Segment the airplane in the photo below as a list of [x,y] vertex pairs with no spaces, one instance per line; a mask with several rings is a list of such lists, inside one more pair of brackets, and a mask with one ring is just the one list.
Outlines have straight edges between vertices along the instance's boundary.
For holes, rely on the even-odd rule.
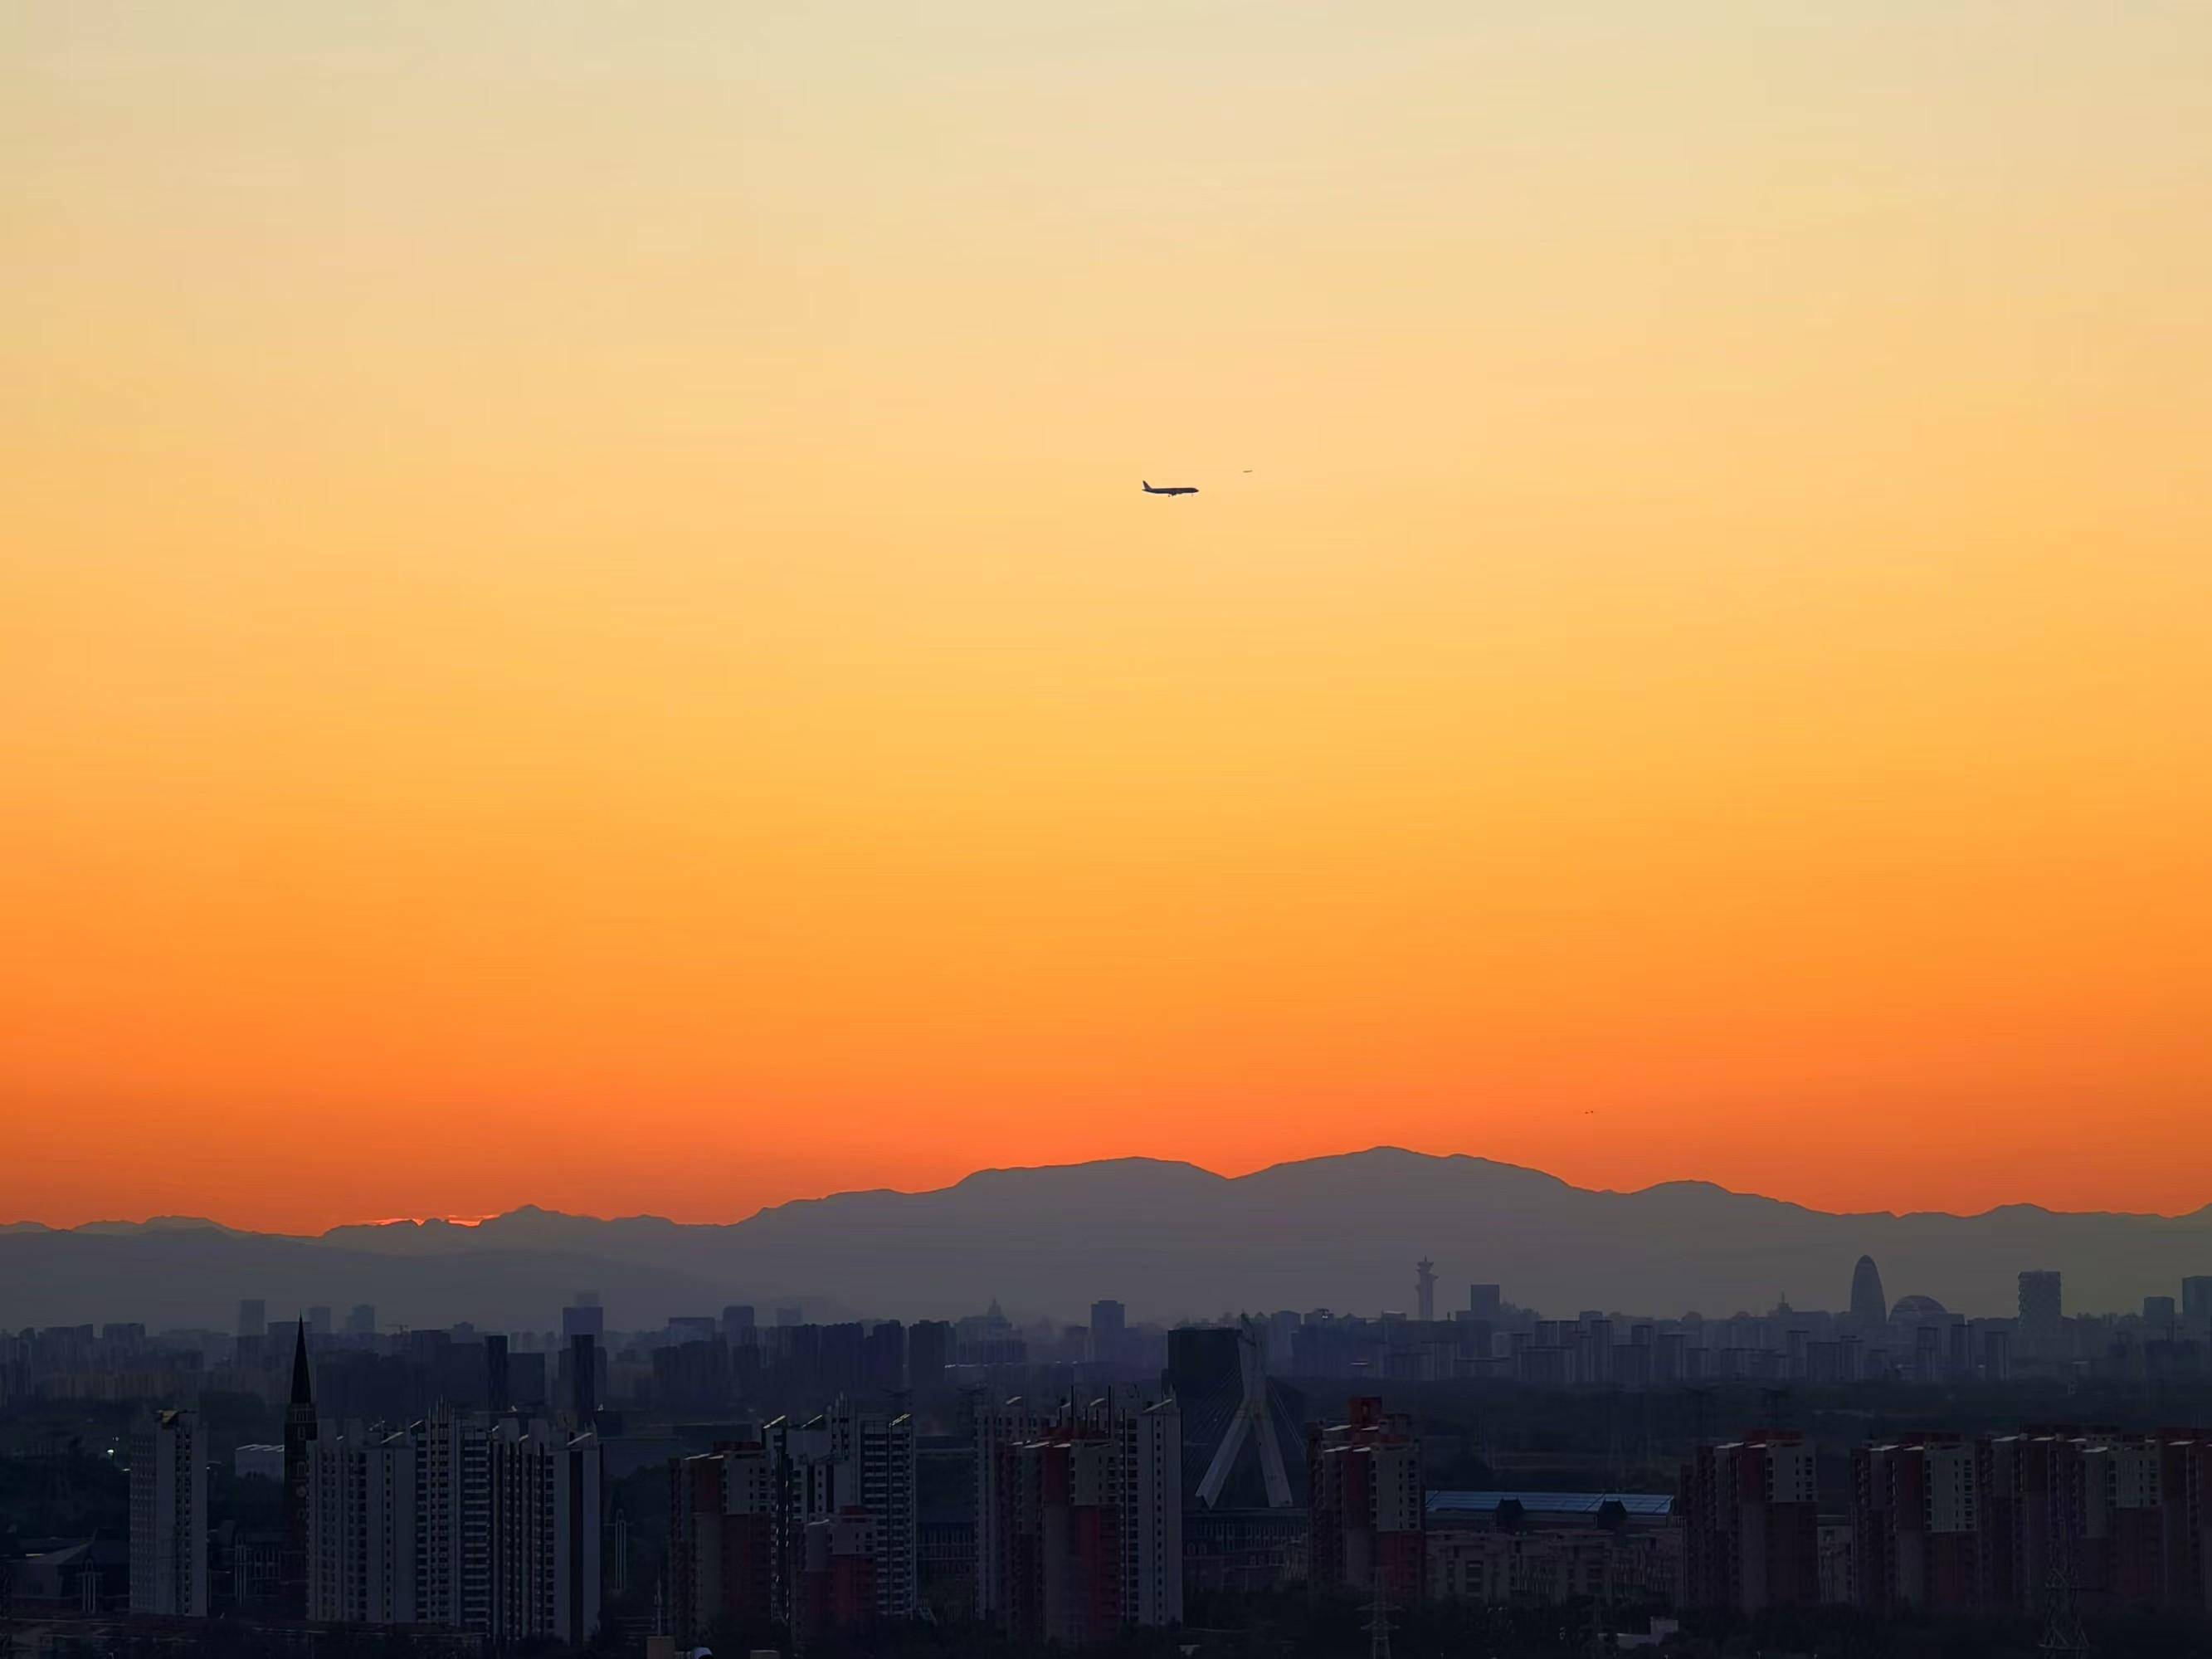
[[1143,483],[1144,493],[1170,496],[1198,493],[1196,487],[1188,486],[1153,487],[1146,480]]

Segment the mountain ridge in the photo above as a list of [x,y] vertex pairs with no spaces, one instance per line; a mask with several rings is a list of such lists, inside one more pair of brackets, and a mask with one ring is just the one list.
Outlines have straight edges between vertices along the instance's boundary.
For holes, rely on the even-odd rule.
[[0,1226],[0,1322],[11,1326],[132,1318],[224,1328],[241,1297],[339,1307],[363,1301],[407,1323],[548,1328],[574,1291],[601,1291],[617,1328],[656,1326],[673,1313],[714,1313],[727,1302],[803,1305],[809,1316],[956,1317],[999,1297],[1012,1311],[1079,1319],[1096,1297],[1122,1298],[1134,1317],[1208,1316],[1235,1307],[1328,1307],[1361,1313],[1407,1306],[1414,1259],[1431,1255],[1443,1268],[1447,1310],[1467,1282],[1498,1282],[1521,1304],[1660,1314],[1764,1309],[1791,1286],[1806,1306],[1844,1306],[1851,1265],[1872,1252],[1894,1290],[1934,1295],[1962,1313],[2010,1313],[2019,1270],[2056,1267],[2066,1273],[2069,1309],[2134,1308],[2144,1294],[2173,1294],[2181,1274],[2212,1272],[2212,1205],[2178,1217],[2002,1206],[1967,1217],[1941,1212],[1830,1212],[1689,1178],[1625,1191],[1575,1186],[1548,1172],[1469,1154],[1431,1155],[1387,1146],[1279,1163],[1230,1177],[1182,1160],[1135,1158],[975,1170],[945,1186],[913,1192],[879,1188],[790,1200],[731,1222],[682,1222],[653,1213],[602,1218],[527,1205],[469,1224],[434,1218],[348,1224],[313,1235],[261,1234],[191,1217],[57,1229]]
[[762,1216],[796,1207],[878,1198],[927,1198],[981,1187],[995,1178],[1134,1168],[1190,1171],[1219,1185],[1249,1182],[1285,1172],[1391,1155],[1431,1165],[1460,1164],[1532,1177],[1558,1188],[1586,1194],[1630,1199],[1686,1189],[1777,1206],[1836,1220],[1868,1218],[1974,1220],[2019,1212],[2046,1216],[2177,1222],[2212,1219],[2212,1200],[2186,1212],[2059,1209],[2032,1200],[2014,1200],[1977,1211],[1869,1209],[1835,1210],[1692,1176],[1672,1177],[1633,1188],[1583,1187],[1546,1170],[1469,1153],[1425,1153],[1383,1142],[1366,1148],[1279,1161],[1237,1176],[1224,1175],[1186,1160],[1135,1155],[1072,1162],[981,1167],[940,1186],[911,1188],[888,1187],[859,1188],[781,1200],[726,1220],[680,1220],[650,1211],[609,1215],[557,1209],[527,1201],[501,1212],[467,1220],[433,1216],[339,1222],[314,1233],[245,1229],[212,1218],[163,1213],[136,1219],[105,1218],[72,1224],[54,1224],[32,1218],[0,1221],[0,1234],[18,1231],[55,1233],[209,1231],[246,1237],[320,1240],[342,1233],[391,1229],[445,1230],[463,1233],[529,1218],[614,1225],[644,1223],[687,1230],[741,1227]]

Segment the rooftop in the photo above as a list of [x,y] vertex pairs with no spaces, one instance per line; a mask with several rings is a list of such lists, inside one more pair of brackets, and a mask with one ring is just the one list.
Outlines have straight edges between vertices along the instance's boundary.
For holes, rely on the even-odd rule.
[[1426,1494],[1426,1514],[1432,1517],[1471,1517],[1492,1516],[1502,1503],[1513,1500],[1529,1516],[1596,1516],[1607,1503],[1618,1503],[1629,1517],[1650,1519],[1671,1516],[1675,1500],[1673,1493],[1602,1492],[1559,1492],[1517,1491],[1438,1491]]

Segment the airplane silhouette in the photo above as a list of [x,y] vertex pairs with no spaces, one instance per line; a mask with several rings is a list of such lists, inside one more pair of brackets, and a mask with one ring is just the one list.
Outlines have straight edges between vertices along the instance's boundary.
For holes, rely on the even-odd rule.
[[1153,487],[1146,480],[1143,484],[1144,493],[1170,496],[1198,493],[1196,487],[1182,486]]

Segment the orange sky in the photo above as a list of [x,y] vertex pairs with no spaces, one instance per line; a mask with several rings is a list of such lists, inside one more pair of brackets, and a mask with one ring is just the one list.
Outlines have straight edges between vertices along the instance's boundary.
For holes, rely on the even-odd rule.
[[520,1204],[723,1219],[801,1193],[943,1182],[976,1166],[1145,1152],[1231,1170],[1382,1141],[1515,1159],[1593,1185],[1698,1176],[1829,1206],[2195,1208],[2212,1187],[2212,12],[2182,6],[1107,3],[1107,0],[148,9],[40,0],[0,15],[0,1212],[58,1222],[174,1211],[282,1227]]

